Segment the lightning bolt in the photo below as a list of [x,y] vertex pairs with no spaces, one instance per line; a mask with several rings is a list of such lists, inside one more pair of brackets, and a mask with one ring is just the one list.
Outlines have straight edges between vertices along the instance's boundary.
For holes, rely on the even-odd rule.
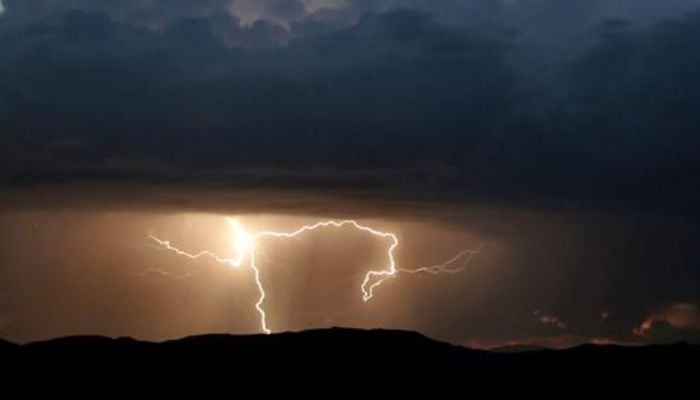
[[188,258],[192,260],[196,260],[205,257],[209,257],[220,263],[225,263],[237,268],[241,265],[237,263],[237,259],[231,258],[223,258],[210,251],[201,251],[197,253],[189,253],[171,245],[170,241],[160,239],[151,232],[149,234],[149,238],[156,242],[158,246],[166,250],[173,252],[178,255]]
[[167,240],[159,239],[152,231],[148,236],[159,248],[193,260],[204,258],[209,258],[219,263],[228,265],[234,268],[240,268],[248,259],[248,264],[252,271],[259,295],[255,307],[260,317],[261,330],[269,335],[272,331],[268,326],[267,316],[264,305],[267,296],[261,278],[261,273],[256,261],[257,250],[259,242],[267,238],[283,238],[291,239],[319,229],[351,227],[357,230],[387,241],[388,245],[386,252],[387,262],[386,267],[379,269],[370,269],[366,274],[360,287],[363,301],[368,302],[373,298],[375,289],[387,280],[400,273],[413,274],[455,274],[464,270],[471,259],[480,252],[483,247],[483,243],[476,249],[464,250],[441,264],[411,269],[397,267],[395,256],[395,252],[400,243],[396,234],[390,232],[380,231],[361,224],[354,220],[333,220],[318,222],[311,225],[304,225],[296,230],[287,232],[269,231],[262,231],[250,234],[236,218],[226,218],[233,235],[233,257],[222,257],[208,250],[192,253],[180,249]]

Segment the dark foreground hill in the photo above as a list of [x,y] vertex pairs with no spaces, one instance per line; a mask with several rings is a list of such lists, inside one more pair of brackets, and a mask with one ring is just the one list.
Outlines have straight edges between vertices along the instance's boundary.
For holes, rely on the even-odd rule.
[[474,383],[480,378],[511,377],[546,379],[556,376],[583,378],[592,382],[599,378],[632,376],[636,379],[646,376],[670,376],[675,379],[696,374],[700,365],[700,346],[685,344],[639,347],[600,346],[588,345],[562,351],[546,350],[501,353],[473,350],[432,340],[416,333],[384,330],[327,329],[293,333],[242,336],[226,335],[205,335],[158,343],[144,342],[126,338],[114,339],[88,336],[63,338],[20,346],[0,341],[0,359],[5,367],[33,374],[44,372],[58,373],[79,372],[98,373],[113,377],[115,372],[154,377],[161,375],[197,377],[234,376],[239,380],[258,377],[300,377],[307,379],[324,376],[339,379],[383,381],[386,377],[400,377],[410,383],[444,380],[446,376],[460,376]]

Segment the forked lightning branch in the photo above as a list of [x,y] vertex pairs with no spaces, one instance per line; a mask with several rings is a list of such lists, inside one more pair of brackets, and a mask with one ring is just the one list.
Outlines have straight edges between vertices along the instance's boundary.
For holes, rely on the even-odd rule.
[[260,326],[262,331],[269,334],[271,330],[268,323],[268,317],[264,306],[267,295],[261,277],[261,272],[256,260],[257,249],[260,245],[261,240],[268,238],[294,238],[316,230],[349,227],[368,234],[378,239],[386,242],[386,264],[383,268],[375,269],[369,269],[365,275],[360,288],[363,301],[368,302],[372,299],[377,288],[388,279],[395,277],[400,273],[413,274],[453,274],[461,272],[472,258],[481,251],[481,245],[475,249],[464,250],[441,264],[410,269],[397,267],[395,254],[400,244],[397,235],[391,232],[380,231],[361,224],[354,220],[330,220],[302,226],[296,230],[287,232],[281,231],[262,231],[254,233],[249,233],[237,218],[226,218],[233,235],[233,254],[229,257],[223,257],[207,250],[192,253],[175,246],[170,241],[162,239],[150,232],[149,236],[160,248],[190,259],[210,258],[219,263],[225,264],[234,268],[249,267],[252,271],[258,291],[258,296],[255,307],[260,317]]

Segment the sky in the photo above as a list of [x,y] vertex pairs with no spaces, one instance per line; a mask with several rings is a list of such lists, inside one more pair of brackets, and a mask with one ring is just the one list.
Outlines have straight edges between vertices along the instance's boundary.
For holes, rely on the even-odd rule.
[[383,285],[369,304],[363,303],[357,287],[369,266],[383,263],[387,243],[348,229],[318,231],[298,239],[265,241],[260,250],[262,276],[270,295],[266,305],[274,332],[336,325],[412,329],[452,343],[481,347],[521,344],[560,347],[590,342],[636,344],[700,340],[700,217],[696,204],[699,192],[700,66],[700,3],[696,0],[129,0],[1,0],[0,5],[0,337],[21,342],[75,334],[98,334],[160,340],[208,332],[259,333],[255,287],[249,270],[235,271],[210,260],[188,260],[158,248],[148,236],[152,232],[191,252],[207,249],[230,255],[232,239],[225,217],[237,216],[249,230],[291,230],[314,221],[351,218],[398,235],[397,263],[407,267],[434,265],[465,249],[481,249],[459,275],[398,277]]

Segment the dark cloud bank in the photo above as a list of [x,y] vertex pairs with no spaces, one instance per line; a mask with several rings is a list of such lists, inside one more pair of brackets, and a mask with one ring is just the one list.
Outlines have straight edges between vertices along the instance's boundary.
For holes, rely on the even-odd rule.
[[[543,204],[560,207],[589,203],[693,212],[697,187],[698,113],[700,51],[694,41],[700,28],[700,15],[678,12],[671,21],[649,22],[641,8],[617,6],[630,20],[601,19],[604,2],[517,2],[509,7],[493,1],[447,2],[430,10],[429,2],[355,2],[352,8],[319,10],[302,18],[296,13],[288,28],[265,19],[243,27],[225,0],[164,2],[58,1],[5,1],[7,11],[0,21],[0,120],[2,124],[2,180],[4,187],[70,181],[109,182],[203,182],[234,186],[336,189],[364,182],[365,190],[397,189],[394,193],[418,199],[427,191],[453,201],[502,202],[512,205]],[[275,11],[296,8],[277,4]]]
[[[628,332],[656,307],[700,302],[697,241],[700,237],[697,208],[700,138],[700,45],[700,5],[693,1],[568,1],[558,0],[486,1],[349,1],[344,4],[295,1],[119,1],[4,0],[6,11],[0,19],[0,182],[5,208],[47,206],[63,197],[62,205],[95,194],[72,188],[106,184],[119,188],[103,196],[120,207],[134,199],[146,203],[168,203],[158,193],[178,192],[180,202],[191,204],[203,193],[226,193],[265,190],[311,196],[320,193],[377,203],[396,201],[458,213],[471,207],[563,213],[568,222],[511,221],[520,237],[514,240],[516,287],[503,287],[508,301],[528,303],[526,315],[549,304],[544,293],[558,293],[558,310],[547,309],[568,321],[567,328],[599,335],[570,315],[595,315],[585,304],[626,315],[609,332]],[[534,294],[513,298],[531,280]],[[503,322],[487,334],[517,329]]]

